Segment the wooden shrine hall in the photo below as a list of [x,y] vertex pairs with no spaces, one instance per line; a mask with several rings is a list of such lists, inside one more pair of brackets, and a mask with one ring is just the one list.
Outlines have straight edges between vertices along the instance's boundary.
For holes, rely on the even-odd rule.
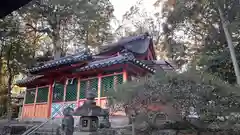
[[24,102],[22,112],[22,118],[49,118],[53,116],[59,117],[63,117],[62,111],[57,111],[64,106],[69,105],[76,109],[77,107],[82,105],[88,90],[94,91],[97,95],[96,104],[106,109],[106,101],[107,103],[106,92],[109,90],[113,90],[116,86],[132,79],[137,76],[143,76],[149,73],[156,73],[156,67],[166,70],[173,70],[173,67],[167,61],[158,61],[157,62],[152,40],[148,34],[144,34],[142,35],[123,38],[116,43],[110,44],[97,55],[92,55],[90,52],[86,51],[69,56],[63,57],[59,59],[46,62],[42,64],[29,69],[30,76],[24,79],[17,81],[17,85],[21,87],[26,87],[27,89],[25,93]]

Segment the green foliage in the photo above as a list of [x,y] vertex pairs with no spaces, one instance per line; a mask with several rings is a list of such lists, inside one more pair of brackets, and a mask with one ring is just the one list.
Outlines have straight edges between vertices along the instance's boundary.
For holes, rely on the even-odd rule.
[[[0,87],[0,101],[2,105],[2,108],[6,108],[7,100],[9,105],[11,103],[10,96],[11,96],[12,82],[15,76],[19,74],[20,72],[25,73],[26,73],[26,69],[28,62],[32,59],[32,55],[35,50],[32,48],[31,44],[28,44],[27,41],[24,36],[21,32],[20,22],[18,18],[18,16],[12,14],[0,20],[0,34],[1,32],[0,39],[0,82],[1,86]],[[7,110],[4,109],[2,113],[3,113]]]
[[110,22],[111,17],[112,19],[113,7],[108,0],[72,0],[68,1],[64,0],[46,0],[44,1],[38,0],[33,2],[32,2],[20,10],[20,13],[25,21],[27,22],[28,29],[30,29],[38,33],[46,33],[52,41],[54,51],[60,51],[65,54],[67,50],[70,49],[68,46],[70,42],[74,42],[75,45],[79,45],[76,47],[84,47],[82,46],[78,46],[84,44],[86,48],[88,46],[95,46],[100,44],[107,39],[109,34]]
[[[235,83],[236,81],[232,64],[230,57],[229,51],[227,47],[227,43],[220,19],[217,7],[217,1],[219,4],[221,9],[224,13],[224,16],[229,23],[228,27],[231,33],[232,37],[236,50],[236,54],[239,54],[239,26],[239,17],[240,13],[238,9],[239,7],[239,0],[219,0],[221,1],[212,0],[208,1],[204,0],[198,1],[199,0],[181,1],[177,0],[176,6],[173,11],[168,13],[168,23],[171,27],[168,32],[170,33],[169,35],[173,34],[180,30],[184,32],[186,36],[195,43],[190,43],[190,44],[180,40],[181,41],[171,38],[184,47],[185,51],[188,51],[183,55],[190,55],[191,57],[194,55],[195,64],[200,67],[206,72],[213,74],[230,83]],[[180,58],[184,61],[185,57]],[[239,59],[239,56],[236,57]]]
[[[177,113],[181,113],[183,118],[187,118],[191,113],[190,108],[194,107],[199,117],[198,122],[204,125],[200,126],[208,126],[212,124],[216,124],[220,127],[224,125],[232,126],[238,124],[239,117],[237,116],[240,112],[239,108],[240,104],[239,96],[240,96],[239,88],[231,85],[221,80],[214,76],[207,74],[195,71],[191,71],[180,74],[172,73],[159,73],[149,78],[143,78],[138,81],[129,82],[121,86],[114,92],[108,93],[114,103],[122,103],[129,106],[135,110],[139,110],[139,105],[142,106],[154,104],[169,106],[171,106],[176,109]],[[141,113],[141,106],[140,111]]]

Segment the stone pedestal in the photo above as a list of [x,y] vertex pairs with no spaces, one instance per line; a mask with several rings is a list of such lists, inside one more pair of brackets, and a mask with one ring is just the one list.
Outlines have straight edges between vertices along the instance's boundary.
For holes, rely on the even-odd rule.
[[79,122],[80,130],[82,131],[86,131],[86,132],[90,131],[93,132],[97,131],[98,127],[98,122],[99,124],[98,120],[99,121],[97,116],[82,116],[80,119],[80,124]]
[[74,134],[72,135],[99,135],[98,132],[83,132],[79,131],[81,132],[74,132]]
[[96,105],[95,99],[96,95],[94,93],[90,92],[88,92],[86,98],[87,99],[82,106],[78,107],[74,113],[75,116],[79,116],[81,117],[79,121],[79,132],[74,133],[74,134],[89,135],[97,135],[97,133],[96,133],[99,128],[99,121],[98,117],[102,117],[107,118],[108,113],[100,107]]
[[[117,133],[116,129],[111,129],[107,128],[109,129],[98,129],[98,131],[94,132],[84,132],[80,131],[74,132],[74,134],[72,135],[123,135],[120,133],[121,134]],[[128,135],[127,133],[126,135]]]

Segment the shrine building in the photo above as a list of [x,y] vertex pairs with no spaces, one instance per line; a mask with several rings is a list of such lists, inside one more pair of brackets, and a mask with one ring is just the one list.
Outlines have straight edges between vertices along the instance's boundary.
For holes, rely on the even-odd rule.
[[69,105],[75,109],[83,104],[86,94],[88,90],[94,91],[97,96],[96,101],[97,105],[103,108],[106,108],[106,101],[107,103],[106,92],[109,90],[113,90],[116,86],[132,79],[137,76],[143,76],[150,73],[153,74],[156,72],[156,68],[164,70],[173,70],[173,67],[167,62],[163,60],[158,60],[157,62],[152,40],[148,34],[138,35],[140,36],[127,37],[122,39],[115,43],[109,45],[98,54],[93,56],[89,51],[85,51],[58,59],[49,61],[37,66],[35,66],[29,69],[30,74],[27,78],[17,81],[18,86],[27,88],[25,94],[22,112],[22,119],[29,118],[49,118],[53,117],[60,118],[63,116],[61,109],[65,106]]

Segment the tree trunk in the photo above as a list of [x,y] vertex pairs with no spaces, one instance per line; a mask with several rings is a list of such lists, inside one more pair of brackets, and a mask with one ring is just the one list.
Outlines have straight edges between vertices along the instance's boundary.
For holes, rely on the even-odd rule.
[[12,45],[11,45],[8,51],[7,56],[7,62],[8,78],[8,93],[7,98],[8,96],[7,101],[7,113],[8,111],[7,116],[8,120],[10,121],[12,117],[12,108],[11,101],[12,103],[11,98],[12,82],[13,78],[12,71],[10,63],[11,53],[12,49]]
[[53,32],[55,33],[53,37],[53,41],[54,51],[54,59],[59,59],[61,57],[62,51],[61,45],[59,32],[57,31]]
[[53,23],[49,23],[52,24],[53,31],[52,34],[52,38],[54,49],[53,47],[54,51],[53,51],[54,53],[54,59],[59,59],[61,56],[63,52],[61,45],[60,30],[60,19],[58,15],[57,14],[56,12],[55,15],[55,22]]
[[11,74],[9,74],[8,83],[8,107],[7,105],[8,109],[8,116],[7,114],[8,120],[11,120],[12,116],[12,106],[11,101],[12,103],[11,97],[11,93],[12,87],[11,89],[12,85],[12,78],[13,78]]
[[[223,15],[222,10],[221,10],[219,5],[218,5],[217,5],[220,17],[222,24],[222,25],[225,35],[228,45],[228,47],[230,51],[231,58],[233,63],[235,73],[238,86],[239,84],[240,86],[240,73],[239,66],[237,61],[235,52],[234,47],[232,43],[232,38],[229,32],[227,27],[227,23]],[[218,2],[216,3],[218,4]]]
[[1,47],[0,56],[0,83],[1,85],[3,80],[2,79],[2,75],[3,61],[2,62],[3,54],[3,46]]
[[87,26],[86,37],[85,41],[85,45],[84,46],[86,50],[88,50],[89,38],[89,26]]

